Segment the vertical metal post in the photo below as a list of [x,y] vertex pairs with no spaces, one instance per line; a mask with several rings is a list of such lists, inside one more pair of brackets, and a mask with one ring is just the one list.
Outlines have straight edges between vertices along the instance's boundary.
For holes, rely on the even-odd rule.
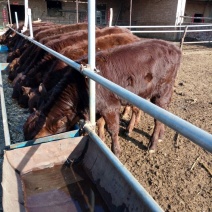
[[113,8],[110,8],[109,16],[110,14],[109,21],[109,27],[113,26],[112,25],[113,15]]
[[78,17],[79,17],[78,12],[78,0],[76,0],[76,23],[78,23],[79,22]]
[[23,1],[25,2],[25,19],[24,24],[23,31],[26,31],[28,26],[28,0]]
[[28,14],[29,25],[30,31],[30,36],[33,40],[33,32],[32,25],[31,14],[31,10],[29,7],[27,11],[28,11],[27,15]]
[[18,30],[19,29],[19,25],[17,12],[15,12],[16,25],[16,29]]
[[[96,67],[95,60],[95,55],[96,57],[95,50],[95,33],[96,15],[96,1],[94,0],[88,0],[88,62],[90,66],[91,71],[94,71],[95,65]],[[90,79],[89,82],[89,102],[90,116],[90,120],[92,125],[95,125],[96,107],[96,102],[95,95],[96,97],[95,85],[96,85],[95,81],[94,81]]]
[[129,25],[131,26],[131,25],[132,19],[131,21],[132,15],[132,0],[130,0],[130,21]]
[[8,0],[8,5],[9,15],[9,19],[10,19],[9,23],[12,25],[11,11],[10,6],[10,1]]

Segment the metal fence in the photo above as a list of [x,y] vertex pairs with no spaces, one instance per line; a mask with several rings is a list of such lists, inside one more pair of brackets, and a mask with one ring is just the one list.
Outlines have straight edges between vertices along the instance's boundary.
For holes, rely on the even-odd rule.
[[[33,37],[32,30],[30,30],[32,36],[28,37],[22,34],[11,28],[13,30],[18,34],[31,42],[64,62],[84,75],[88,77],[94,81],[100,84],[114,93],[126,100],[130,103],[136,106],[163,123],[171,128],[189,139],[206,150],[212,153],[212,135],[205,131],[201,129],[165,110],[138,96],[121,87],[99,75],[93,71],[95,66],[95,31],[90,25],[95,26],[95,20],[92,16],[91,19],[87,21],[91,23],[89,25],[89,34],[93,30],[93,34],[89,37],[89,43],[93,43],[89,46],[89,64],[91,65],[91,69],[85,68],[82,69],[81,65],[62,55],[34,40]],[[152,211],[163,211],[151,197],[147,197],[145,192],[145,195],[142,195],[143,201],[148,204]],[[102,145],[98,137],[89,125],[85,125],[85,129],[93,139],[99,142],[99,145]],[[95,100],[91,99],[90,109],[94,118],[95,115],[95,108],[93,111]],[[121,166],[114,157],[107,153],[108,154],[108,158],[112,157],[113,163],[117,165],[121,170]],[[138,192],[142,194],[143,188],[134,182],[130,182],[138,189]],[[105,150],[105,147],[102,146],[102,149]],[[131,180],[133,177],[129,175]],[[91,6],[89,11],[92,11]],[[92,85],[94,88],[95,84]],[[95,91],[93,93],[95,96]],[[124,175],[127,173],[125,171]]]
[[212,24],[191,24],[189,25],[170,25],[150,26],[120,26],[118,27],[126,28],[130,29],[132,33],[137,34],[145,35],[149,37],[153,37],[157,34],[164,34],[168,33],[173,34],[173,39],[176,40],[181,40],[183,36],[189,36],[195,40],[196,41],[183,42],[188,44],[201,43],[211,43],[212,41]]
[[187,138],[203,148],[208,151],[212,153],[212,135],[205,131],[199,128],[167,111],[159,107],[127,90],[121,87],[99,75],[87,68],[82,69],[82,67],[78,64],[72,60],[58,53],[36,41],[35,40],[24,35],[20,33],[16,32],[21,36],[27,39],[31,42],[53,55],[75,69],[91,79],[97,82],[103,86],[129,102],[155,118],[171,128]]

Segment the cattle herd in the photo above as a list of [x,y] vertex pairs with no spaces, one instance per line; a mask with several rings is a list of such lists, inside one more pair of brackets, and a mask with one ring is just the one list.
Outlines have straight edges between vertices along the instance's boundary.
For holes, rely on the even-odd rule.
[[[82,74],[29,41],[16,33],[12,29],[8,29],[0,38],[0,43],[8,46],[9,51],[7,61],[9,63],[8,70],[8,78],[13,86],[13,91],[12,98],[16,99],[19,105],[25,108],[29,108],[30,114],[23,127],[24,136],[26,140],[29,140],[72,130],[75,124],[81,119],[89,120],[89,104],[88,81]],[[132,34],[129,30],[117,27],[105,27],[103,28],[96,28],[96,68],[100,70],[99,74],[117,84],[141,97],[148,99],[153,103],[162,108],[166,109],[170,103],[176,76],[181,62],[181,50],[170,42],[157,39],[146,39],[140,38]],[[49,22],[33,23],[33,29],[34,39],[39,42],[82,65],[88,64],[88,32],[86,23],[67,25],[60,25]],[[132,108],[132,116],[127,130],[131,132],[135,124],[140,118],[140,114],[139,109],[131,105],[126,101],[98,84],[96,86],[96,111],[98,131],[100,137],[103,141],[105,137],[104,129],[105,125],[111,137],[112,143],[112,150],[118,158],[121,151],[118,138],[119,130],[119,121],[121,113],[121,106],[128,108]],[[148,150],[154,152],[157,146],[157,142],[163,140],[164,130],[164,125],[155,119],[155,127],[149,143]],[[20,24],[17,31],[21,32],[23,24]],[[28,36],[30,31],[25,31],[24,34]]]

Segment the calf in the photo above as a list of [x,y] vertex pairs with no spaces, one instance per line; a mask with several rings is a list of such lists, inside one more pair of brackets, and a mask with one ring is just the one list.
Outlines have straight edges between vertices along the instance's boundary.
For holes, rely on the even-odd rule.
[[[110,80],[124,88],[144,98],[150,99],[150,101],[160,107],[167,109],[171,99],[174,83],[181,60],[181,53],[180,49],[166,41],[158,40],[149,40],[145,41],[136,42],[97,53],[96,58],[96,68],[100,71],[100,75]],[[29,117],[24,126],[24,134],[26,139],[31,139],[45,136],[70,130],[73,125],[80,118],[88,119],[88,93],[86,80],[75,71],[71,69],[69,74],[57,85],[49,101],[41,111],[36,111]],[[119,128],[119,118],[121,105],[127,105],[127,102],[115,94],[114,94],[97,83],[96,96],[96,112],[103,117],[112,139],[112,150],[118,157],[120,153],[120,147],[118,138]],[[151,153],[156,150],[158,140],[163,138],[165,125],[155,119],[155,127],[148,146]],[[81,64],[87,64],[88,60],[86,57],[78,61]]]
[[[29,65],[28,60],[29,62],[31,57],[27,57],[30,58],[20,67],[15,71],[9,75],[10,80],[12,75],[13,76],[18,73],[24,70],[24,75],[28,76],[24,79],[29,81],[28,82],[18,83],[20,84],[18,85],[29,86],[38,86],[38,83],[36,79],[42,79],[43,73],[51,64],[54,57],[43,50],[38,50]],[[48,46],[57,51],[60,51],[67,46],[71,46],[74,45],[79,42],[86,41],[87,39],[88,33],[87,35],[87,30],[80,30],[79,32],[75,33],[72,36],[71,34],[67,36],[65,34],[63,38],[49,42],[47,45]],[[122,33],[126,33],[128,36],[128,40],[127,38],[123,38],[123,42],[122,40],[117,38],[116,41],[114,39],[106,45],[102,43],[100,47],[100,49],[102,45],[103,50],[107,45],[109,48],[109,43],[115,43],[112,45],[117,45],[122,42],[123,44],[136,39],[139,40],[139,38],[131,34],[129,30],[123,29],[116,27],[107,27],[105,28],[100,30],[96,30],[96,38],[106,35]],[[19,91],[13,91],[18,94],[22,92],[21,87],[19,86]],[[40,62],[39,61],[36,65],[36,61],[39,60]],[[34,84],[33,85],[28,83],[30,82]],[[18,89],[17,85],[15,89]],[[73,57],[75,53],[73,52]],[[35,77],[36,74],[38,78]],[[31,70],[29,69],[32,68]],[[39,70],[44,70],[42,71]]]
[[[64,75],[68,69],[68,65],[63,62],[59,60],[56,60],[52,65],[52,66],[48,72],[47,71],[45,75],[44,76],[39,74],[42,73],[38,71],[38,74],[34,73],[29,79],[30,75],[28,75],[26,81],[25,81],[28,86],[32,86],[35,82],[36,77],[35,76],[39,75],[40,81],[40,83],[42,79],[42,86],[46,91],[50,91],[59,81]],[[112,48],[120,45],[124,45],[130,43],[138,41],[141,39],[137,37],[132,34],[124,33],[120,33],[118,34],[112,34],[99,37],[96,38],[96,47],[97,51]],[[72,60],[76,60],[87,54],[88,50],[88,43],[87,41],[83,41],[71,46],[69,46],[63,49],[60,53],[67,57],[71,58]],[[46,101],[43,97],[45,95],[41,95],[42,97],[40,100],[38,97],[38,91],[33,97],[32,101],[34,102],[36,98],[41,103],[42,103],[42,99]],[[31,103],[31,99],[29,99],[29,104],[32,105]],[[42,89],[39,90],[43,93]],[[48,95],[45,96],[48,97]],[[37,98],[34,97],[37,96]],[[32,110],[32,108],[29,109]]]
[[55,35],[59,33],[60,34],[65,34],[66,32],[82,30],[86,30],[88,28],[88,24],[86,23],[77,23],[79,24],[60,25],[56,25],[50,29],[44,30],[39,33],[35,36],[35,39],[38,41],[43,38],[46,37],[53,35]]

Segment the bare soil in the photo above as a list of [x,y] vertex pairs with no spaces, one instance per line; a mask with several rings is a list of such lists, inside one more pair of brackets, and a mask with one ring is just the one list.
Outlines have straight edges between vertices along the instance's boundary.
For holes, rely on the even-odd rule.
[[[180,211],[193,212],[212,212],[212,154],[204,150],[196,144],[167,127],[164,140],[158,147],[158,151],[154,154],[149,154],[146,148],[153,130],[153,118],[147,114],[143,114],[139,124],[134,130],[130,137],[126,136],[124,130],[126,126],[127,120],[122,120],[120,124],[120,140],[122,152],[120,160],[163,209],[168,212],[176,212]],[[200,128],[212,134],[212,46],[190,45],[186,45],[183,49],[183,57],[182,64],[177,79],[169,111]],[[16,116],[16,119],[22,120],[27,117],[27,113],[26,109],[22,110],[18,107],[18,111],[9,105],[8,112],[9,125],[13,132],[11,136],[12,140],[20,141],[22,138],[21,125],[20,121],[15,122],[10,120],[10,115]],[[11,94],[6,94],[6,102],[12,106],[15,102],[7,97]],[[1,130],[0,135],[1,147],[4,140],[3,133]],[[108,133],[106,144],[110,147],[111,143]],[[6,91],[11,92],[11,86],[8,85]],[[2,121],[0,122],[0,129],[2,130]],[[3,160],[1,156],[0,163]],[[4,58],[1,62],[5,62]]]
[[[120,160],[140,183],[158,203],[165,211],[174,212],[184,211],[189,212],[212,212],[212,154],[204,150],[186,138],[167,127],[164,140],[159,144],[157,153],[153,154],[149,154],[146,148],[153,130],[153,118],[147,114],[143,114],[140,122],[130,137],[125,137],[124,128],[126,121],[122,120],[120,132],[120,139],[122,151]],[[170,106],[169,111],[183,119],[212,134],[212,46],[187,45],[183,47],[183,58],[181,67],[178,74],[172,99]],[[108,146],[110,146],[110,141],[107,141]]]

